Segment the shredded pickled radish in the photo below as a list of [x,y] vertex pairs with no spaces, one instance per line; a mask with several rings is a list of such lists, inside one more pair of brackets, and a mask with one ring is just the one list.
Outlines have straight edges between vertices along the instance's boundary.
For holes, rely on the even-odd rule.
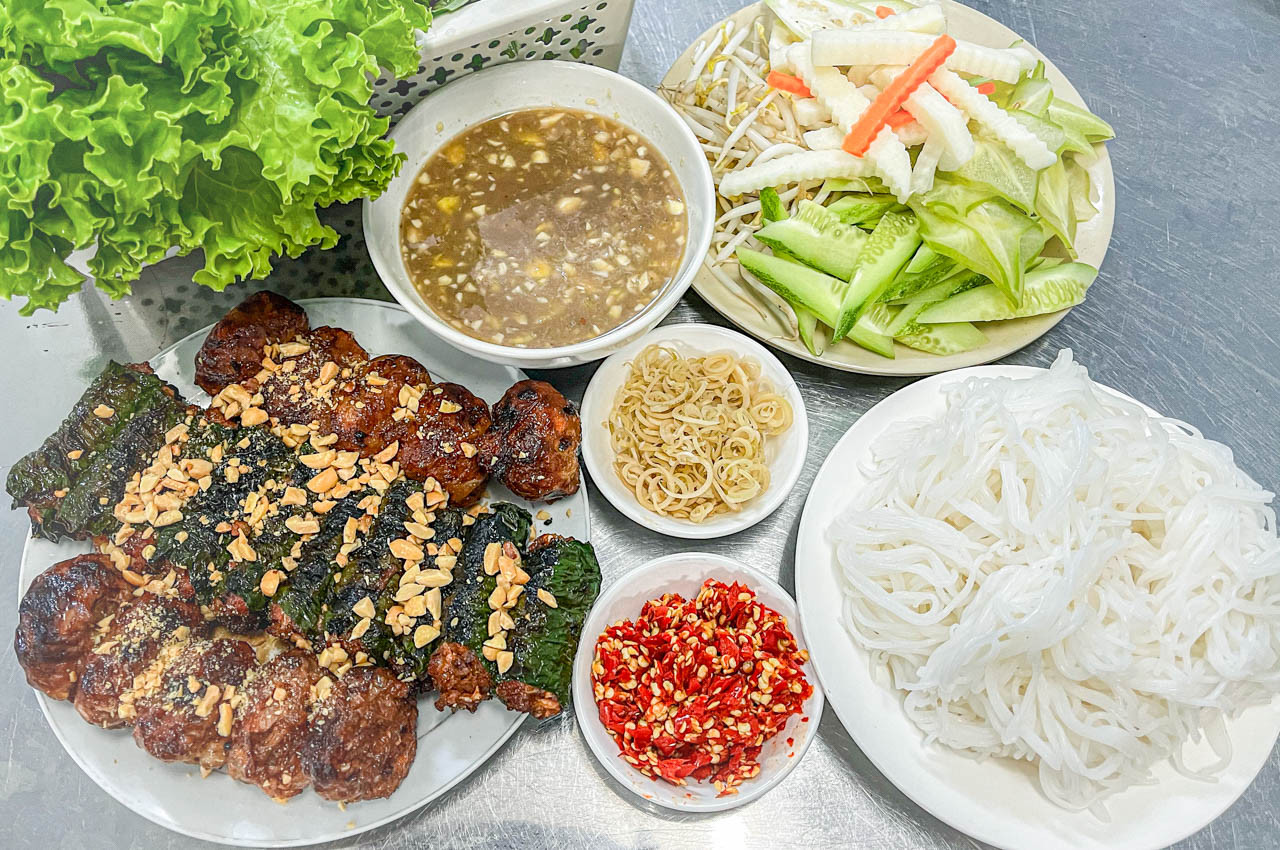
[[1182,422],[1158,417],[1094,384],[1066,350],[1047,372],[1028,378],[974,378],[945,387],[945,412],[885,432],[874,446],[868,482],[830,529],[843,581],[845,625],[905,694],[904,709],[928,740],[980,757],[1010,757],[1035,763],[1042,792],[1064,808],[1101,810],[1107,795],[1150,779],[1153,766],[1170,760],[1183,772],[1182,747],[1205,736],[1224,760],[1230,757],[1223,720],[1280,693],[1280,549],[1271,494],[1235,465],[1231,451]]

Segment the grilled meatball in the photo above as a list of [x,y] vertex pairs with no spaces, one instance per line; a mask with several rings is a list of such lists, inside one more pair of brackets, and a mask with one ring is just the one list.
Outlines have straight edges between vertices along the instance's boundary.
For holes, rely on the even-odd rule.
[[387,355],[372,359],[352,379],[341,383],[333,393],[330,432],[338,436],[337,449],[358,451],[365,457],[375,455],[409,429],[407,425],[392,418],[404,387],[429,388],[433,383],[427,370],[413,358],[402,355]]
[[548,691],[517,681],[506,681],[497,685],[495,693],[498,698],[509,710],[528,713],[539,719],[548,718],[560,713],[562,708],[558,698]]
[[[263,409],[283,425],[308,425],[315,421],[322,436],[333,432],[333,398],[339,387],[361,372],[368,355],[349,332],[339,328],[319,327],[297,340],[309,346],[304,353],[288,357],[281,355],[280,369],[272,373],[259,388],[263,396]],[[331,382],[333,386],[326,390],[320,390]],[[334,365],[325,369],[328,362]]]
[[252,672],[246,680],[241,691],[245,701],[235,716],[226,766],[228,773],[237,780],[257,785],[272,798],[285,799],[302,792],[310,781],[303,769],[301,752],[309,727],[309,709],[315,684],[325,675],[310,652],[294,650],[281,654]]
[[492,687],[492,679],[482,662],[472,649],[462,644],[445,641],[434,651],[428,665],[428,672],[439,693],[435,706],[436,710],[463,709],[474,712],[481,702],[489,698]]
[[250,296],[224,316],[212,329],[197,355],[195,382],[210,395],[215,395],[228,385],[247,382],[260,371],[264,348],[268,343],[288,341],[308,331],[309,323],[305,310],[286,298],[270,291],[261,291]]
[[83,667],[88,659],[98,622],[112,614],[131,597],[132,588],[104,555],[82,555],[53,565],[36,577],[24,595],[19,607],[19,619],[14,640],[15,653],[30,685],[55,699],[64,700],[72,696]]
[[498,477],[514,494],[531,501],[543,500],[551,501],[576,492],[579,486],[578,450],[581,440],[581,423],[576,407],[551,385],[542,381],[526,380],[514,384],[493,407],[493,426],[483,438],[480,448],[490,473]]
[[393,793],[407,774],[416,754],[417,704],[409,695],[408,687],[383,667],[355,667],[324,690],[318,689],[319,697],[312,707],[310,731],[303,745],[302,756],[304,770],[319,795],[332,801],[349,802],[386,797]]
[[213,640],[195,639],[187,642],[182,650],[134,700],[136,714],[133,733],[136,743],[151,755],[163,761],[193,763],[210,770],[222,767],[230,744],[231,698],[257,662],[253,648],[246,641],[219,639]]
[[483,466],[480,443],[492,424],[488,405],[464,387],[453,383],[439,383],[430,388],[420,401],[417,413],[408,423],[407,435],[400,437],[400,450],[397,458],[405,475],[414,480],[435,479],[449,495],[451,505],[466,506],[480,499],[489,475]]
[[198,634],[205,625],[198,607],[191,602],[145,593],[120,609],[92,650],[81,674],[74,702],[76,709],[87,722],[106,728],[114,728],[128,724],[133,716],[134,678],[151,669],[154,662],[160,662],[160,669],[180,652],[193,633]]

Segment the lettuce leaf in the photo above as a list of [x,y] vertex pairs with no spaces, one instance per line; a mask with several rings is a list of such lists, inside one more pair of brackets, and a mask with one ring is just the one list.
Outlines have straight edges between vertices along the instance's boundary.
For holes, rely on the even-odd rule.
[[420,58],[414,35],[431,22],[427,0],[6,0],[0,7],[0,297],[26,297],[23,313],[55,308],[82,285],[82,275],[66,263],[71,252],[89,248],[95,284],[115,298],[127,294],[144,264],[202,248],[205,262],[194,280],[218,290],[242,278],[265,276],[276,254],[295,256],[310,245],[333,246],[338,236],[317,219],[316,208],[382,192],[404,161],[385,137],[388,124],[370,108],[371,82],[382,66],[401,76],[416,72]]
[[934,189],[909,201],[920,222],[922,240],[934,251],[953,260],[959,265],[983,275],[993,281],[1015,305],[1020,304],[1025,270],[1044,247],[1048,235],[1037,221],[1010,205],[995,193],[970,184],[946,179],[941,176]]

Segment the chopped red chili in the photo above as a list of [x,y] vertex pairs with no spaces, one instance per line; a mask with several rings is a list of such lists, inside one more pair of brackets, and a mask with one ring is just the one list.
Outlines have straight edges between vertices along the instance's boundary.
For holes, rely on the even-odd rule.
[[758,758],[764,743],[784,728],[814,691],[801,669],[809,654],[799,649],[784,617],[757,600],[753,591],[741,584],[708,579],[692,602],[674,593],[645,603],[638,618],[614,623],[598,638],[592,670],[593,691],[602,723],[620,748],[623,759],[649,777],[684,786],[687,780],[711,780],[721,796],[737,792],[737,786],[760,773]]

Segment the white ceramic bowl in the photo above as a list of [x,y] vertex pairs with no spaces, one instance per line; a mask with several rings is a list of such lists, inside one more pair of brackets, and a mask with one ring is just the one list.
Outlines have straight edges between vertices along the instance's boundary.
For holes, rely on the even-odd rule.
[[716,812],[738,807],[758,798],[780,783],[798,763],[817,733],[824,702],[822,691],[811,663],[804,665],[804,673],[815,690],[803,706],[804,713],[792,716],[785,728],[764,744],[759,758],[760,774],[740,785],[738,793],[720,798],[711,783],[691,782],[683,787],[648,778],[622,760],[616,742],[608,735],[595,708],[590,670],[597,638],[613,623],[638,616],[645,602],[673,592],[691,599],[709,577],[727,582],[738,581],[750,587],[761,601],[784,616],[801,649],[808,649],[793,598],[775,581],[752,567],[724,556],[692,552],[675,554],[655,559],[621,576],[598,597],[586,622],[575,658],[572,687],[577,719],[590,748],[605,769],[624,786],[648,802],[683,812]]
[[[390,136],[408,160],[380,198],[364,202],[363,225],[367,247],[377,272],[396,300],[433,333],[463,351],[486,360],[527,368],[551,368],[575,365],[603,358],[653,327],[670,312],[690,284],[710,243],[716,206],[712,178],[704,154],[692,133],[669,105],[649,89],[613,72],[589,65],[557,61],[527,61],[493,67],[467,76],[433,93],[403,117]],[[483,341],[462,333],[434,313],[414,288],[402,261],[400,250],[400,222],[404,199],[422,167],[438,149],[466,129],[491,118],[518,110],[551,106],[578,109],[613,118],[640,133],[664,155],[684,193],[688,228],[684,257],[674,277],[653,302],[622,325],[591,340],[553,348],[518,348]]]
[[[741,333],[714,325],[688,323],[664,326],[631,343],[609,357],[596,372],[585,393],[581,413],[583,435],[582,453],[594,485],[619,511],[638,524],[669,536],[693,539],[707,539],[725,536],[749,528],[771,514],[793,489],[805,460],[808,442],[808,423],[803,399],[792,375],[768,349]],[[770,437],[765,446],[766,458],[770,471],[769,489],[737,513],[721,514],[700,523],[658,515],[642,506],[614,472],[610,435],[606,423],[617,391],[624,379],[632,359],[645,347],[654,343],[672,347],[686,356],[728,351],[759,363],[764,378],[790,403],[795,417],[791,428],[778,437]]]

